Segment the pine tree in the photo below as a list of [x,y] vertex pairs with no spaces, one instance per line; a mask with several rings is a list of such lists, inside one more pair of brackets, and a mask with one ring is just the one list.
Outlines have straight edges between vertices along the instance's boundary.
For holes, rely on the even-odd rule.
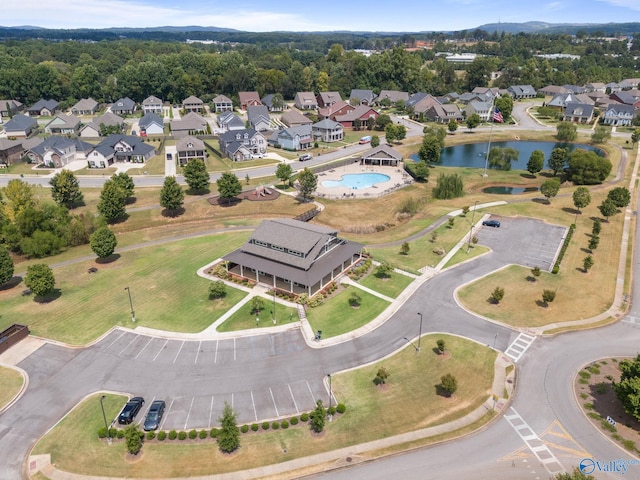
[[206,169],[206,166],[203,160],[199,159],[193,159],[186,164],[183,170],[186,183],[192,191],[198,192],[209,191],[210,177]]
[[317,400],[316,407],[311,413],[309,417],[309,421],[311,429],[316,433],[322,432],[324,428],[326,420],[326,411],[323,405],[322,400]]
[[223,416],[219,420],[221,423],[221,429],[218,431],[217,440],[220,451],[224,453],[231,453],[239,448],[240,444],[240,432],[237,426],[236,419],[236,415],[230,405],[226,401],[223,412]]

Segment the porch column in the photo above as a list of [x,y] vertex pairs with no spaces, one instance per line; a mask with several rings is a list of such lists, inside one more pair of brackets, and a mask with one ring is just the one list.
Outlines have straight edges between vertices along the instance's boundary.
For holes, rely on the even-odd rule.
[[293,293],[293,281],[291,280],[289,280],[290,286],[290,293]]
[[[244,276],[243,271],[243,266],[244,265],[240,264],[240,275],[243,276]],[[228,272],[228,268],[227,266],[227,270]]]

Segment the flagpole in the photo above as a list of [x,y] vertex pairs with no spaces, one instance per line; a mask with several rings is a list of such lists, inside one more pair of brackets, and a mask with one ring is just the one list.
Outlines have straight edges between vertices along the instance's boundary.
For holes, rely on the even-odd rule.
[[491,123],[490,133],[489,138],[487,150],[485,158],[485,163],[484,168],[483,177],[487,177],[488,175],[487,173],[488,159],[491,146],[491,142],[493,127],[495,123],[494,114],[494,109],[495,97],[492,101],[490,113]]

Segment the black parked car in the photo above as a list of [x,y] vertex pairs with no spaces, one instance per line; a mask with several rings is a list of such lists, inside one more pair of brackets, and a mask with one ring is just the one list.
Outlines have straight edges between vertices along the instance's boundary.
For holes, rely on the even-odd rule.
[[138,413],[144,403],[144,398],[140,397],[134,397],[125,404],[123,409],[118,417],[118,424],[130,424]]
[[498,228],[500,227],[500,222],[497,220],[486,220],[482,222],[483,227],[484,226],[488,226]]
[[152,402],[152,403],[147,414],[144,424],[144,430],[147,431],[154,430],[158,429],[164,412],[165,406],[165,402],[162,400],[156,400]]

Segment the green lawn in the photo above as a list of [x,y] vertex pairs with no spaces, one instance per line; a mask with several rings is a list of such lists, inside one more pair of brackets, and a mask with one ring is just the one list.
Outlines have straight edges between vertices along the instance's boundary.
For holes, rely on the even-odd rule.
[[[308,321],[314,331],[321,330],[324,338],[332,337],[353,331],[367,324],[379,315],[390,304],[386,301],[354,287],[348,287],[329,299],[323,304],[317,307],[306,309]],[[361,306],[357,308],[352,308],[348,301],[353,290],[357,292],[362,299]]]
[[17,371],[13,369],[4,367],[0,367],[0,409],[6,406],[18,393],[22,387],[24,380],[23,376]]
[[[38,303],[30,296],[21,296],[24,284],[0,292],[3,313],[0,319],[0,329],[15,323],[23,323],[29,326],[33,334],[73,344],[84,344],[96,338],[113,326],[132,326],[139,325],[171,331],[196,332],[203,330],[244,297],[245,293],[229,287],[226,299],[218,301],[208,300],[208,280],[198,277],[196,273],[197,269],[241,245],[247,236],[246,232],[203,237],[126,252],[119,259],[107,264],[97,264],[92,260],[60,268],[54,270],[59,297],[48,302]],[[125,286],[130,287],[137,323],[131,322],[129,301]],[[97,273],[89,274],[86,269],[92,266],[99,268]]]
[[[225,332],[267,327],[274,326],[273,319],[273,315],[274,303],[263,298],[265,303],[262,311],[258,316],[252,313],[251,301],[248,302],[220,325],[217,329],[220,332]],[[286,306],[276,302],[275,307],[276,316],[275,317],[277,325],[287,324],[299,321],[297,310]],[[256,322],[256,318],[259,318],[259,322]]]
[[395,298],[413,281],[413,278],[392,271],[390,278],[380,278],[375,275],[375,267],[373,267],[370,274],[363,279],[359,281],[360,284],[384,295],[388,297]]
[[490,248],[480,245],[471,245],[471,249],[467,249],[467,244],[457,251],[444,267],[447,268],[454,266],[459,263],[469,260],[482,255],[490,251]]
[[[268,432],[241,434],[241,448],[232,455],[221,455],[214,440],[145,442],[139,459],[131,461],[126,458],[124,441],[115,441],[111,447],[97,438],[97,431],[103,424],[98,395],[85,400],[38,443],[34,449],[33,454],[51,453],[52,462],[60,469],[81,474],[133,478],[201,476],[239,471],[296,459],[448,422],[465,415],[477,408],[488,398],[493,380],[496,353],[484,346],[458,337],[443,335],[431,335],[423,337],[423,344],[436,346],[436,339],[444,338],[448,355],[438,356],[425,347],[419,355],[409,346],[391,357],[366,367],[331,376],[334,396],[348,407],[346,413],[327,423],[322,436],[312,435],[305,424]],[[451,373],[458,381],[458,390],[452,398],[437,396],[436,389],[442,375]],[[115,417],[125,400],[122,396],[107,395],[104,402],[108,420]],[[390,374],[387,385],[381,389],[372,382],[379,367],[384,367]],[[450,434],[436,437],[440,441],[451,438]]]

